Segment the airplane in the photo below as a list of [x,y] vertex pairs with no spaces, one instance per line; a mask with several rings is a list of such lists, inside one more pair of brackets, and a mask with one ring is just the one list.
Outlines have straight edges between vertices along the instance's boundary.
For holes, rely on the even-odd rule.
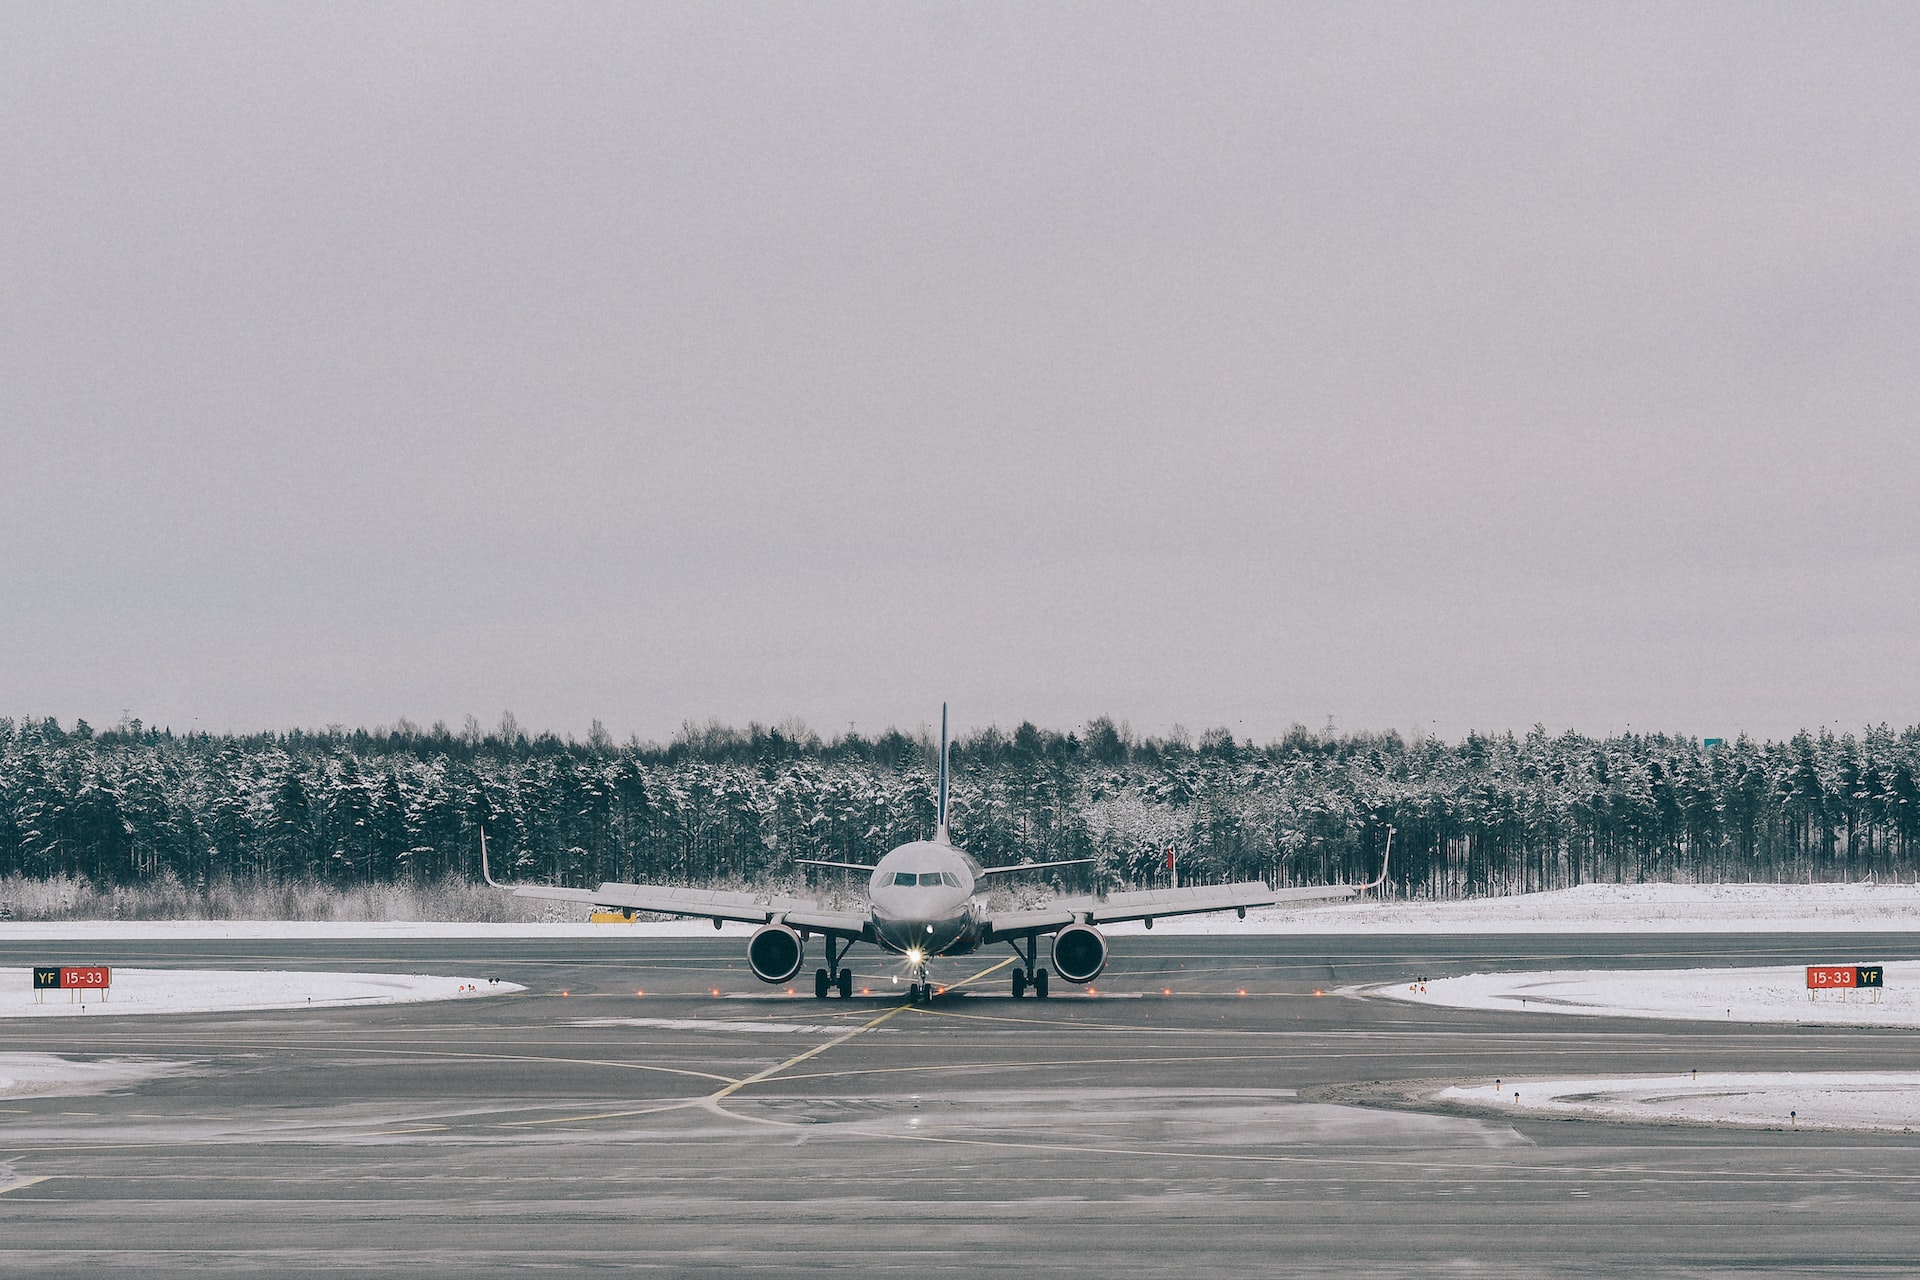
[[1038,964],[1038,940],[1048,934],[1053,971],[1070,984],[1091,985],[1107,967],[1111,949],[1099,926],[1138,919],[1151,929],[1156,918],[1234,910],[1242,920],[1250,907],[1351,897],[1384,884],[1393,833],[1390,827],[1380,876],[1367,884],[1271,889],[1262,881],[1112,893],[1101,897],[1060,899],[1031,908],[995,912],[980,894],[988,878],[1093,861],[1074,859],[984,867],[952,842],[948,826],[949,757],[946,708],[943,704],[937,818],[933,837],[896,846],[872,865],[796,858],[804,864],[870,873],[867,911],[838,911],[805,899],[678,887],[607,882],[592,890],[546,885],[505,885],[492,878],[481,831],[481,867],[486,884],[517,896],[579,902],[603,909],[711,918],[716,929],[729,920],[759,925],[746,946],[750,969],[762,982],[777,985],[791,981],[804,967],[805,943],[816,933],[824,940],[826,964],[814,973],[814,997],[852,996],[852,971],[840,964],[849,948],[862,942],[903,957],[913,973],[908,1002],[923,1003],[935,995],[927,970],[934,957],[964,955],[1004,941],[1023,963],[1012,970],[1010,988],[1013,998],[1049,996],[1049,971]]

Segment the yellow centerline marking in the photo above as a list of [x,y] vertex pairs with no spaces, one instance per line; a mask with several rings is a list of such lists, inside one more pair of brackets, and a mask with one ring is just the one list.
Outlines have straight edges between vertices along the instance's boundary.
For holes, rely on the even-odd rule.
[[562,1117],[504,1123],[496,1127],[504,1128],[527,1127],[538,1127],[624,1118],[654,1114],[681,1109],[698,1104],[702,1100],[694,1099],[681,1099],[640,1108],[585,1115],[573,1115]]
[[0,1186],[0,1195],[23,1189],[47,1181],[49,1176],[36,1176],[17,1180]]
[[[866,1033],[917,1006],[902,1003],[832,1039],[743,1079],[727,1081],[721,1088],[703,1098],[683,1100],[634,1109],[513,1122],[499,1127],[541,1127],[627,1118],[698,1106],[732,1118],[785,1126],[789,1122],[764,1120],[727,1111],[720,1105],[725,1099],[750,1086],[776,1077],[796,1066]],[[954,990],[990,975],[1015,962],[1008,958],[955,983],[947,984],[944,990]]]
[[[872,1030],[915,1006],[911,1004],[902,1004],[831,1040],[744,1079],[728,1084],[701,1101],[711,1110],[724,1110],[718,1105],[725,1099],[750,1086],[778,1076],[792,1068]],[[1015,962],[1011,959],[1001,961],[966,978],[946,986],[945,990],[954,990],[983,978]]]

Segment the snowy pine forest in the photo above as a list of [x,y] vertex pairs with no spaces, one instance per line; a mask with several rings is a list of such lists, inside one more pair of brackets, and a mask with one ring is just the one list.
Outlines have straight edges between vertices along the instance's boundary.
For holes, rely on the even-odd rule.
[[[614,880],[858,893],[858,876],[795,866],[799,857],[869,862],[894,844],[929,834],[934,823],[937,746],[922,733],[821,738],[801,726],[689,726],[669,744],[612,743],[597,725],[587,742],[524,734],[508,715],[496,730],[399,727],[241,736],[177,735],[133,722],[108,730],[0,718],[0,915],[230,915],[243,910],[325,919],[345,896],[408,891],[391,914],[500,919],[500,895],[473,891],[483,826],[499,875],[583,885]],[[1280,885],[1366,879],[1376,872],[1389,825],[1396,829],[1390,885],[1396,895],[1440,898],[1521,892],[1598,881],[1819,881],[1911,877],[1920,863],[1920,728],[1707,745],[1684,736],[1472,735],[1456,743],[1386,734],[1325,735],[1301,728],[1258,747],[1224,731],[1139,738],[1104,717],[1065,735],[1027,725],[965,736],[954,746],[953,837],[986,864],[1093,857],[1052,882],[1066,890],[1165,884],[1170,851],[1183,884],[1258,877]]]

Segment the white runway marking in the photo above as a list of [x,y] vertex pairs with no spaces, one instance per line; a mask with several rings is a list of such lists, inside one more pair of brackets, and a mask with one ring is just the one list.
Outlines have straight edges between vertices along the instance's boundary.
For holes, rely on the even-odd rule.
[[579,1027],[601,1027],[624,1026],[665,1029],[742,1033],[792,1034],[797,1033],[831,1033],[841,1031],[844,1027],[798,1023],[731,1021],[690,1018],[614,1018],[573,1019],[568,1025]]
[[1677,1075],[1650,1077],[1520,1079],[1442,1089],[1433,1095],[1436,1101],[1462,1103],[1510,1115],[1552,1115],[1656,1123],[1682,1123],[1787,1129],[1910,1131],[1920,1124],[1920,1072],[1784,1072],[1762,1073],[1691,1072]]

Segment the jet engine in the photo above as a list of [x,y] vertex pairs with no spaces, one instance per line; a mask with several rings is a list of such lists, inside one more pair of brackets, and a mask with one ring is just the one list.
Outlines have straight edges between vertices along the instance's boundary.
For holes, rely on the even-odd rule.
[[784,983],[792,979],[802,967],[804,944],[798,932],[783,923],[769,923],[755,931],[748,944],[748,961],[753,972],[761,981],[773,984]]
[[1060,977],[1074,984],[1090,983],[1099,976],[1107,964],[1109,951],[1106,939],[1097,929],[1085,924],[1073,924],[1059,931],[1052,941],[1052,956],[1054,969]]

